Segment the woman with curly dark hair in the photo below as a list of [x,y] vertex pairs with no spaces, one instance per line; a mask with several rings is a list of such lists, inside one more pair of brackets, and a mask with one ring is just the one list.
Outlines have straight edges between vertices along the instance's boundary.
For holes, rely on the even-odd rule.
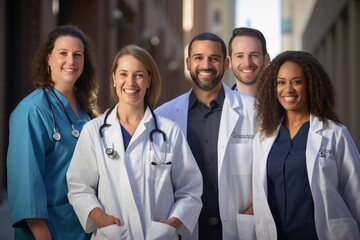
[[287,51],[278,55],[261,74],[256,95],[257,122],[259,131],[254,140],[253,187],[254,200],[253,204],[256,223],[256,233],[258,239],[360,239],[359,229],[360,223],[360,159],[358,150],[347,128],[341,124],[334,110],[335,106],[335,91],[330,79],[319,62],[310,53],[299,51]]
[[98,81],[94,65],[90,39],[77,27],[70,25],[58,27],[51,31],[34,56],[32,68],[36,89],[22,100],[10,116],[10,132],[7,159],[8,193],[11,222],[15,230],[15,239],[88,239],[89,235],[84,232],[76,215],[67,198],[66,174],[79,134],[84,124],[92,118],[98,115],[97,99]]

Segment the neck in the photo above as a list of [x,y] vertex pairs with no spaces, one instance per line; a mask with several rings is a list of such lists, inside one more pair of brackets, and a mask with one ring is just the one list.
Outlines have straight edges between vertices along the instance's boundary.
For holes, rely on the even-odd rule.
[[256,90],[256,84],[248,85],[243,84],[239,83],[239,82],[238,80],[236,84],[237,90],[237,91],[247,94],[251,96],[255,96]]
[[145,113],[144,106],[145,105],[135,107],[133,106],[128,105],[119,103],[117,114],[119,119],[121,123],[128,123],[137,122],[142,119]]
[[193,91],[197,99],[203,104],[208,107],[210,107],[210,102],[212,101],[217,97],[222,86],[222,84],[218,84],[216,87],[209,91],[205,91],[201,89],[200,89],[196,86],[197,87],[193,87]]
[[296,127],[300,126],[304,123],[310,120],[310,114],[308,113],[298,114],[300,113],[287,112],[286,115],[285,122],[285,126],[287,126],[287,128]]
[[67,88],[58,86],[54,86],[54,88],[62,94],[70,103],[75,102],[76,102],[75,92],[74,91],[73,87],[69,88],[71,87]]

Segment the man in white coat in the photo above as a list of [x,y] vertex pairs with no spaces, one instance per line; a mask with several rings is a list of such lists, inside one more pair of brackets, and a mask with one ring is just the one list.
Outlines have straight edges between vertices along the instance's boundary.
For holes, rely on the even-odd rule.
[[215,34],[209,33],[201,33],[192,39],[189,46],[186,64],[192,78],[192,90],[164,104],[156,109],[157,114],[165,116],[175,121],[186,135],[191,149],[202,173],[204,186],[202,199],[203,206],[198,223],[199,235],[195,230],[191,239],[222,239],[226,240],[239,239],[252,239],[254,235],[254,220],[252,215],[252,141],[256,132],[254,122],[253,97],[232,91],[229,87],[222,83],[222,78],[229,65],[229,60],[226,56],[226,46],[223,40]]

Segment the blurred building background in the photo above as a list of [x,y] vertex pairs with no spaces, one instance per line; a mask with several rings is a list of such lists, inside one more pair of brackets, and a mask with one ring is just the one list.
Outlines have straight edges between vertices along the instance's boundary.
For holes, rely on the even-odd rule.
[[[190,82],[185,73],[184,57],[186,57],[187,45],[193,36],[201,32],[208,31],[213,32],[221,36],[227,44],[235,24],[235,2],[247,0],[70,0],[0,0],[0,227],[0,239],[12,239],[3,236],[3,230],[7,216],[3,214],[4,190],[6,185],[5,164],[7,146],[9,114],[24,96],[33,90],[33,83],[30,72],[30,64],[35,51],[48,32],[58,25],[70,23],[77,25],[93,39],[97,64],[101,81],[100,86],[99,104],[103,110],[114,104],[109,96],[109,82],[108,77],[113,57],[122,46],[132,43],[142,46],[151,53],[158,65],[163,81],[162,95],[159,104],[187,91],[190,87]],[[338,96],[338,111],[342,120],[349,128],[359,148],[360,145],[360,111],[356,106],[360,101],[360,94],[356,94],[360,89],[360,68],[356,66],[360,61],[360,0],[282,0],[282,49],[306,50],[314,54],[325,67],[335,84]],[[234,82],[232,74],[229,70],[225,76],[225,80],[230,86]]]
[[337,111],[341,120],[349,129],[359,149],[360,144],[360,110],[357,106],[360,102],[360,69],[359,65],[360,59],[360,0],[282,0],[282,50],[304,50],[313,53],[323,65],[330,76],[336,89],[337,97]]

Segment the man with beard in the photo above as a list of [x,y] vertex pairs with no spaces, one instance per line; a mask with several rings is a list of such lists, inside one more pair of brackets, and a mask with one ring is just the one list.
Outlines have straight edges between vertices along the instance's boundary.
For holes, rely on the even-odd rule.
[[267,51],[266,44],[266,40],[263,34],[259,30],[251,28],[242,27],[233,29],[232,37],[229,42],[229,54],[231,62],[230,67],[236,78],[236,82],[233,87],[233,89],[250,95],[255,96],[257,81],[258,76],[264,67],[268,65],[270,61],[270,57]]
[[204,186],[202,198],[203,206],[198,223],[199,235],[196,228],[193,235],[182,239],[222,239],[226,240],[239,239],[252,239],[254,235],[254,221],[252,213],[252,141],[256,131],[254,121],[253,97],[232,91],[227,85],[222,82],[222,78],[229,65],[229,60],[226,56],[226,46],[223,40],[215,34],[206,32],[196,36],[190,41],[186,63],[192,79],[192,90],[162,105],[156,109],[157,114],[167,117],[178,123],[183,132],[186,136],[191,149],[202,173]]

